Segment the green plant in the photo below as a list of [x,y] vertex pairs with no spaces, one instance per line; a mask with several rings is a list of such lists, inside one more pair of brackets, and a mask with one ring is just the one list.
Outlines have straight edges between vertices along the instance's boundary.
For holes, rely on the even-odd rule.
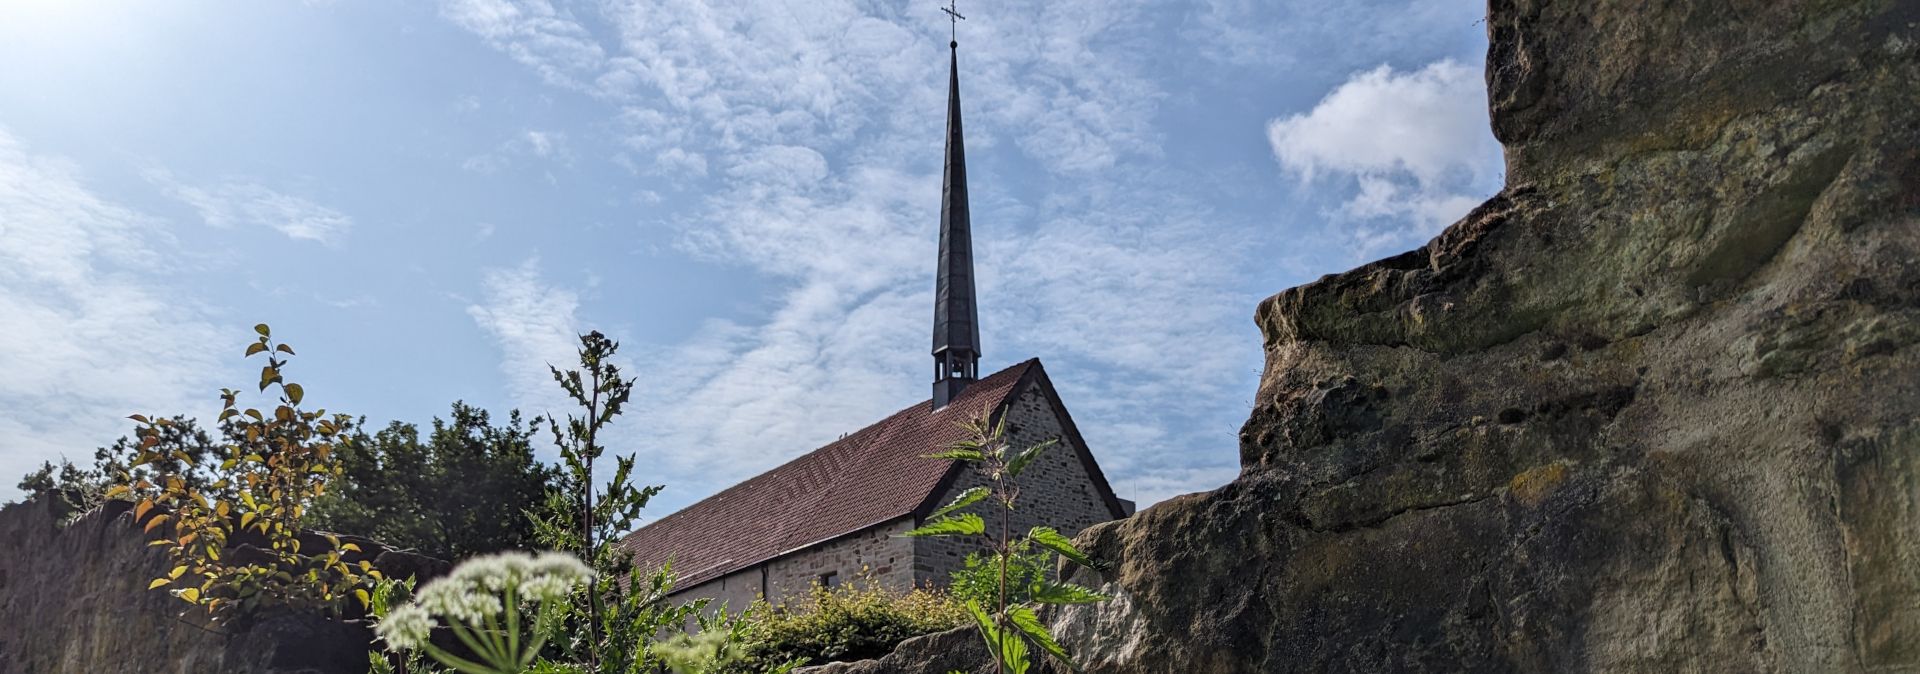
[[[148,589],[169,587],[174,596],[212,612],[262,603],[339,609],[349,596],[368,601],[365,585],[381,576],[365,561],[350,566],[343,557],[360,549],[327,534],[325,550],[302,550],[302,525],[308,506],[324,492],[338,468],[333,456],[351,429],[350,416],[303,408],[304,389],[282,375],[293,347],[273,341],[267,324],[256,325],[257,340],[246,348],[246,356],[267,355],[257,384],[260,393],[277,386],[271,411],[238,408],[236,390],[223,389],[221,418],[228,440],[215,457],[199,457],[166,438],[179,436],[175,420],[134,415],[139,451],[104,497],[133,499],[135,521],[160,538],[150,544],[164,547],[173,563],[172,570],[151,582]],[[228,557],[224,551],[242,535],[249,554]]]
[[951,629],[968,620],[965,607],[946,593],[923,588],[904,591],[888,590],[872,579],[864,577],[830,588],[814,585],[805,597],[777,606],[757,601],[743,616],[741,661],[725,671],[731,674],[758,674],[794,661],[825,662],[875,658],[890,652],[898,643],[912,637]]
[[[1026,674],[1032,664],[1029,647],[1037,648],[1070,669],[1078,669],[1064,649],[1040,621],[1035,609],[1041,605],[1101,602],[1108,598],[1082,586],[1039,578],[1017,578],[1015,560],[1022,551],[1038,548],[1085,567],[1095,563],[1052,527],[1036,526],[1015,539],[1010,520],[1020,494],[1018,475],[1055,442],[1048,441],[1017,449],[1011,446],[1005,436],[1005,418],[996,423],[978,418],[964,425],[969,437],[928,458],[962,461],[973,465],[986,477],[990,485],[970,488],[930,515],[930,522],[903,535],[910,536],[982,538],[992,559],[997,590],[990,605],[970,598],[965,604],[988,649],[998,674]],[[985,501],[990,505],[997,533],[990,533],[988,521],[978,513],[961,511]],[[1016,600],[1018,589],[1012,585],[1023,581],[1025,601]]]
[[[464,674],[519,674],[534,664],[553,625],[564,617],[568,600],[578,586],[590,582],[593,572],[570,554],[546,553],[536,556],[520,553],[503,553],[473,558],[459,565],[449,575],[429,582],[410,602],[386,613],[376,625],[376,635],[394,651],[422,651],[435,660]],[[435,626],[445,626],[477,659],[469,659],[435,646],[430,639]],[[522,609],[533,615],[534,624],[522,629]]]
[[677,605],[668,600],[674,578],[670,567],[647,571],[634,567],[629,553],[616,544],[619,536],[629,530],[659,486],[638,487],[631,481],[635,462],[633,455],[616,457],[615,472],[596,496],[595,462],[605,453],[601,434],[622,411],[634,385],[623,377],[613,360],[619,345],[596,331],[580,336],[579,370],[550,369],[554,378],[579,407],[583,416],[568,415],[564,428],[551,418],[548,427],[563,459],[557,488],[551,491],[542,507],[529,515],[534,525],[534,537],[545,547],[577,553],[597,572],[595,581],[571,606],[555,657],[599,674],[652,674],[661,663],[655,637],[681,629],[707,607],[706,599]]
[[[974,601],[983,605],[992,605],[998,603],[1001,587],[1000,560],[995,556],[974,552],[965,557],[963,569],[952,572],[948,590],[959,602]],[[1035,551],[1031,544],[1023,540],[1015,540],[1012,545],[1013,549],[1006,562],[1008,603],[1021,603],[1032,599],[1031,586],[1049,579],[1055,557],[1049,551]]]
[[534,527],[523,512],[542,503],[559,472],[536,461],[533,443],[537,420],[524,421],[516,410],[497,424],[487,411],[455,402],[447,419],[434,419],[428,429],[397,421],[373,434],[355,434],[352,443],[337,454],[341,470],[332,490],[313,505],[312,520],[320,528],[369,536],[396,547],[415,549],[432,556],[455,561],[482,554],[534,547]]

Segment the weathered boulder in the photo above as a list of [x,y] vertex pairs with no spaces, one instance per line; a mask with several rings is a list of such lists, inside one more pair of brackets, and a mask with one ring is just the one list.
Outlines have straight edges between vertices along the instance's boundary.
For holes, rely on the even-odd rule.
[[[126,502],[110,502],[61,527],[64,516],[54,499],[37,499],[0,509],[0,604],[0,672],[11,674],[115,673],[188,674],[365,674],[372,635],[364,621],[332,619],[313,612],[266,610],[240,622],[217,622],[163,591],[147,591],[147,583],[169,568],[165,550],[149,547]],[[448,563],[385,548],[371,541],[356,539],[387,573],[425,574],[422,578],[444,573]]]
[[[1055,613],[1054,628],[1090,672],[1783,672],[1920,671],[1920,242],[1920,3],[1913,0],[1692,2],[1492,0],[1487,70],[1495,134],[1507,147],[1508,187],[1423,248],[1283,292],[1258,307],[1267,361],[1254,412],[1240,434],[1243,474],[1224,489],[1177,498],[1082,534],[1080,542],[1111,567],[1074,575],[1117,599]],[[944,672],[917,654],[895,653],[891,665],[846,672]]]
[[944,674],[959,672],[970,674],[981,672],[990,673],[991,669],[983,666],[987,659],[985,648],[976,632],[966,629],[958,629],[912,638],[901,643],[894,652],[879,659],[854,662],[840,662],[801,668],[797,674],[885,674],[891,672],[937,672]]

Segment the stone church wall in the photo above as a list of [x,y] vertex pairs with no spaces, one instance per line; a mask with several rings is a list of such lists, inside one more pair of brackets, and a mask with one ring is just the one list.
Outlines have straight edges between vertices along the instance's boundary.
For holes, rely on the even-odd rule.
[[771,602],[778,603],[803,596],[813,584],[823,582],[827,574],[833,574],[832,582],[846,582],[865,576],[890,589],[906,589],[913,586],[915,577],[912,566],[913,542],[899,536],[912,527],[912,518],[901,518],[814,547],[690,587],[676,595],[677,599],[711,598],[716,605],[723,602],[732,610],[742,609],[764,593]]
[[[1007,435],[1015,447],[1024,447],[1050,439],[1058,442],[1020,475],[1020,499],[1011,521],[1011,531],[1024,532],[1036,525],[1052,526],[1071,537],[1088,526],[1114,519],[1087,471],[1066,439],[1064,426],[1038,385],[1031,387],[1013,401],[1008,410]],[[914,540],[916,558],[912,580],[918,584],[948,585],[951,573],[963,567],[966,554],[980,549],[980,545],[955,539],[934,538]],[[968,468],[938,500],[942,505],[966,489],[989,484],[985,475]],[[984,503],[969,509],[988,518],[992,530],[999,520],[989,516]]]

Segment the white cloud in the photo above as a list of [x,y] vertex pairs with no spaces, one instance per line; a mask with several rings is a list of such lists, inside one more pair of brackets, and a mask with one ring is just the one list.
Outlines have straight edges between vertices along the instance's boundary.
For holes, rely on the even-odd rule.
[[1492,192],[1503,166],[1498,143],[1491,137],[1483,78],[1479,70],[1445,59],[1413,72],[1398,72],[1386,65],[1357,74],[1325,96],[1310,111],[1272,120],[1267,129],[1271,149],[1282,168],[1307,184],[1323,177],[1351,181],[1357,192],[1337,213],[1352,223],[1363,251],[1370,253],[1413,237],[1428,237],[1460,217]]
[[216,390],[225,344],[199,304],[166,283],[173,244],[162,222],[97,197],[85,186],[79,169],[64,160],[33,154],[11,135],[0,129],[0,327],[0,417],[0,490],[12,489],[12,479],[40,462],[64,456],[81,463],[90,460],[92,449],[132,430],[124,416],[135,413],[168,415],[204,411]]
[[511,393],[518,402],[537,412],[558,411],[565,409],[566,401],[550,377],[547,365],[565,367],[575,361],[579,320],[576,316],[579,300],[575,293],[549,284],[540,276],[538,259],[530,259],[515,268],[489,270],[483,275],[482,284],[486,299],[467,307],[467,313],[503,350],[502,370]]
[[178,181],[164,170],[148,170],[147,178],[169,196],[195,208],[209,226],[228,228],[239,226],[267,226],[293,239],[307,240],[329,245],[340,243],[352,229],[353,219],[348,215],[300,197],[283,194],[251,181],[229,181],[206,187],[188,185]]
[[566,9],[545,0],[446,0],[441,3],[441,14],[450,21],[478,35],[519,62],[533,68],[551,83],[569,87],[581,87],[580,75],[595,70],[605,57],[603,50]]
[[489,151],[469,158],[462,162],[461,168],[467,171],[485,174],[491,174],[511,166],[515,157],[528,157],[554,160],[566,165],[571,164],[573,157],[568,147],[566,133],[535,130],[527,130],[516,134]]

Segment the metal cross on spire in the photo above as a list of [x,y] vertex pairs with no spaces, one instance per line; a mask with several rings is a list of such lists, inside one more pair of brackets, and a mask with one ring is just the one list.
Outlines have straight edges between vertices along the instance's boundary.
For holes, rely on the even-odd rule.
[[967,18],[957,12],[957,0],[949,0],[949,6],[940,8],[944,12],[950,15],[950,41],[954,47],[957,47],[957,21],[966,19]]

